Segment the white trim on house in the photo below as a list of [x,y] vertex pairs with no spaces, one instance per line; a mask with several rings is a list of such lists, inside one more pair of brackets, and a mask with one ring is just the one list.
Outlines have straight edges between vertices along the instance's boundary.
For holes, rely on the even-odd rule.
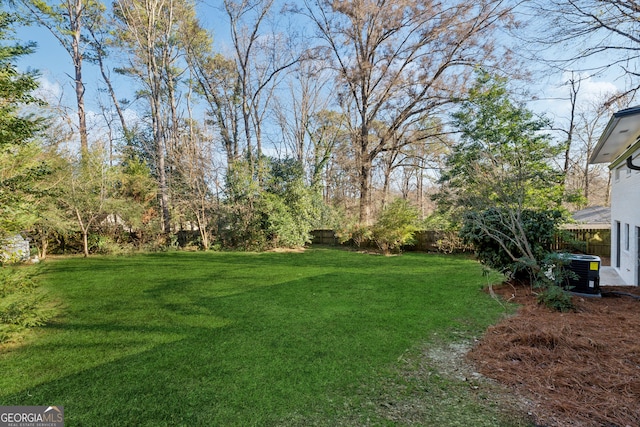
[[618,111],[611,118],[592,155],[589,160],[590,163],[610,163],[609,167],[613,174],[611,189],[611,265],[627,285],[640,286],[640,171],[629,168],[627,159],[631,158],[633,165],[640,166],[640,106]]

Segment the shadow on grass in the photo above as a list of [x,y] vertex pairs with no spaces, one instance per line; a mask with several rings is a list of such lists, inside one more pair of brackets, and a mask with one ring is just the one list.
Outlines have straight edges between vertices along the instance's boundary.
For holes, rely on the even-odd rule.
[[[350,351],[345,351],[342,334],[336,327],[335,313],[318,313],[319,317],[333,318],[334,324],[318,321],[317,317],[308,319],[302,331],[296,324],[300,321],[282,322],[281,316],[292,308],[296,317],[304,310],[300,305],[256,303],[254,299],[235,295],[200,299],[192,305],[159,304],[159,311],[173,312],[175,323],[163,325],[125,325],[109,323],[62,323],[47,327],[60,339],[47,344],[35,344],[24,349],[17,356],[38,363],[39,355],[47,355],[53,379],[2,397],[3,405],[55,404],[64,406],[68,425],[120,425],[124,419],[128,425],[272,425],[293,412],[311,413],[331,405],[333,390],[343,390],[371,367],[365,356],[357,372],[342,371],[365,347],[361,337],[354,337]],[[185,325],[189,317],[180,314],[205,310],[225,313],[232,319],[214,327]],[[64,369],[84,365],[85,369],[64,376]],[[61,364],[59,372],[49,357],[55,353]]]
[[0,399],[4,405],[64,405],[68,425],[269,425],[298,424],[330,425],[348,409],[350,420],[374,416],[376,411],[357,406],[345,409],[345,403],[377,378],[388,374],[397,357],[435,332],[461,327],[478,333],[499,315],[500,307],[477,292],[479,268],[475,264],[460,258],[406,256],[392,258],[361,256],[339,251],[313,252],[302,254],[163,254],[121,259],[103,259],[83,264],[83,259],[52,266],[49,273],[50,287],[57,290],[69,307],[65,314],[43,330],[41,336],[30,345],[0,356],[4,380],[0,379]]

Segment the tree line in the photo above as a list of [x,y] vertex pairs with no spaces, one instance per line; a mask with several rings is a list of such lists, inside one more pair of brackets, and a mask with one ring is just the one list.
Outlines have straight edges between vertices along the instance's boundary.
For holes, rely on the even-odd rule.
[[[585,163],[612,108],[629,103],[638,87],[632,67],[637,44],[633,38],[639,10],[613,0],[556,0],[549,2],[384,0],[279,2],[275,0],[222,0],[215,9],[215,19],[229,29],[223,43],[215,40],[195,2],[184,0],[117,0],[110,4],[94,0],[16,0],[2,14],[2,76],[0,214],[2,234],[29,231],[43,256],[49,248],[109,252],[123,247],[164,248],[176,243],[176,231],[187,230],[195,234],[198,247],[258,249],[306,244],[313,228],[339,228],[348,238],[372,237],[388,250],[416,226],[455,227],[470,213],[496,206],[517,213],[533,209],[558,209],[606,202],[608,174]],[[11,37],[13,27],[30,24],[45,27],[69,55],[74,107],[37,98],[37,72],[17,70],[16,59],[32,53],[37,46]],[[572,73],[565,90],[572,107],[566,120],[556,123],[535,116],[515,93],[513,82],[526,82],[526,66],[532,60]],[[627,90],[595,100],[589,108],[579,107],[581,82],[590,75],[580,61],[610,50],[615,60],[592,66],[618,70],[630,81]],[[538,57],[551,42],[577,43],[584,48],[552,62]],[[104,94],[98,127],[88,116],[87,96]],[[554,40],[530,36],[543,20],[527,22],[532,10],[545,19]],[[99,91],[85,80],[87,66],[100,72]],[[603,32],[612,43],[601,42]]]

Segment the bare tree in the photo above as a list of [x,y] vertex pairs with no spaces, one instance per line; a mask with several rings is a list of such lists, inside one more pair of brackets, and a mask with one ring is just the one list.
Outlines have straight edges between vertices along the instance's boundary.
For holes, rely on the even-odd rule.
[[76,98],[78,125],[78,130],[80,141],[81,153],[86,153],[88,149],[88,136],[84,98],[85,94],[85,86],[83,78],[83,63],[87,46],[87,31],[96,25],[105,11],[105,7],[100,1],[92,0],[62,0],[58,3],[53,1],[22,0],[18,1],[25,7],[38,24],[48,29],[70,56],[74,69],[73,79]]
[[[568,116],[561,119],[566,124],[552,128],[565,136],[565,143],[562,164],[565,200],[571,207],[580,208],[589,205],[608,203],[608,179],[602,165],[589,165],[588,161],[610,115],[617,109],[624,108],[629,105],[631,99],[629,95],[618,92],[601,93],[595,98],[584,92],[583,82],[591,77],[588,73],[580,73],[572,71],[564,84],[568,89],[568,98],[569,103]],[[596,188],[591,187],[595,182]]]
[[[604,165],[589,165],[589,159],[612,113],[616,110],[628,107],[631,98],[618,94],[606,93],[594,98],[583,102],[577,110],[576,117],[575,139],[577,144],[572,151],[570,167],[568,171],[568,180],[567,187],[569,191],[581,192],[587,205],[608,205],[609,199],[610,173]],[[618,99],[612,105],[611,99]]]
[[227,167],[231,166],[240,156],[239,141],[239,136],[242,107],[238,94],[240,90],[238,73],[234,61],[220,54],[214,54],[212,48],[212,38],[200,28],[190,27],[185,34],[185,47],[187,51],[186,59],[191,71],[192,78],[196,81],[196,92],[205,100],[211,124],[215,127],[220,136],[223,148],[226,155]]
[[620,96],[633,95],[640,89],[640,73],[637,68],[640,57],[640,37],[638,33],[638,22],[640,18],[640,2],[635,0],[539,0],[530,3],[536,21],[544,23],[540,27],[539,36],[535,40],[539,46],[564,46],[559,57],[552,59],[553,63],[560,68],[589,70],[596,73],[608,70],[613,70],[628,78],[628,88],[619,94]]
[[[398,133],[437,111],[454,97],[463,94],[469,71],[490,58],[495,48],[491,33],[510,17],[510,9],[504,0],[456,1],[444,3],[437,1],[401,1],[367,0],[355,2],[307,1],[305,14],[315,23],[329,56],[334,59],[334,67],[340,81],[339,96],[343,106],[354,114],[349,117],[355,132],[352,141],[358,164],[359,182],[359,218],[362,223],[369,223],[371,215],[371,179],[374,160],[384,151],[389,149],[394,141],[403,140]],[[385,128],[376,132],[374,128],[374,122],[384,123]],[[393,149],[402,149],[401,144]]]
[[120,124],[122,132],[125,137],[129,137],[129,130],[125,117],[122,103],[117,97],[115,89],[112,83],[112,78],[106,63],[109,53],[109,49],[113,44],[113,36],[111,29],[114,23],[111,16],[104,14],[95,20],[95,25],[87,29],[90,39],[89,43],[90,49],[87,54],[87,60],[98,65],[103,80],[111,102],[116,111]]
[[83,252],[85,257],[89,257],[89,248],[88,235],[111,211],[109,205],[113,203],[116,179],[114,173],[114,169],[107,166],[102,150],[98,147],[84,153],[81,160],[76,160],[76,156],[72,156],[68,161],[66,176],[59,181],[61,185],[58,203],[67,213],[70,218],[74,218],[82,236],[83,242]]
[[439,162],[446,147],[443,144],[450,132],[444,130],[442,123],[438,120],[431,119],[417,124],[413,124],[412,129],[399,133],[406,139],[410,141],[395,141],[381,156],[381,163],[383,177],[382,204],[383,208],[390,199],[394,174],[399,181],[401,197],[408,200],[413,197],[423,216],[426,212],[424,186],[427,176],[426,171],[437,169],[434,165]]
[[574,134],[575,129],[576,111],[576,107],[581,84],[581,80],[577,78],[575,72],[572,72],[569,80],[570,90],[569,98],[570,102],[570,118],[566,134],[567,134],[564,157],[564,163],[563,170],[565,177],[568,171],[570,163],[570,156]]
[[262,128],[268,108],[273,101],[274,91],[283,72],[297,63],[301,57],[291,46],[291,41],[283,32],[264,31],[276,0],[224,0],[225,11],[229,20],[238,80],[238,92],[247,156],[251,168],[253,164],[254,147],[258,156],[262,154]]
[[155,162],[155,171],[158,178],[160,203],[162,214],[163,232],[170,233],[171,226],[170,211],[170,184],[168,172],[172,155],[176,150],[179,143],[180,115],[178,104],[177,84],[185,71],[183,35],[187,29],[198,24],[195,15],[195,6],[189,0],[118,0],[113,7],[120,30],[118,31],[119,41],[129,52],[129,66],[120,70],[126,74],[135,77],[142,86],[141,93],[149,105],[154,146]]
[[212,217],[219,201],[212,186],[216,181],[218,170],[215,164],[215,151],[213,145],[209,143],[210,137],[205,134],[194,117],[191,99],[191,92],[186,95],[188,114],[189,118],[185,124],[186,128],[179,149],[179,156],[176,156],[175,163],[174,206],[187,217],[190,224],[195,219],[202,247],[206,250],[210,247],[212,240],[211,226],[213,222]]
[[327,112],[331,105],[330,86],[334,78],[327,68],[327,63],[320,58],[302,60],[294,67],[290,71],[285,82],[286,90],[281,96],[276,97],[274,106],[277,121],[282,132],[282,138],[288,155],[292,156],[302,164],[310,159],[313,167],[313,160],[314,143],[311,132],[323,112]]

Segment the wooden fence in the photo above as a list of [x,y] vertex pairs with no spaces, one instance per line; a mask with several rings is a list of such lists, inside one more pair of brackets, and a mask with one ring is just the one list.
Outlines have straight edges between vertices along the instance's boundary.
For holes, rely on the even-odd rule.
[[[611,229],[606,229],[563,229],[557,237],[552,249],[596,255],[605,258],[611,258]],[[405,247],[403,250],[433,252],[457,252],[471,249],[464,247],[455,233],[425,230],[415,233],[415,245]],[[316,244],[338,246],[340,243],[333,230],[313,230],[312,235],[312,244]]]
[[[403,247],[403,250],[408,251],[441,252],[459,252],[471,249],[463,246],[456,233],[435,231],[428,230],[418,231],[415,235],[415,244]],[[311,232],[312,236],[312,244],[338,246],[340,243],[333,230],[321,229],[323,230],[314,230]],[[364,246],[370,247],[374,243],[370,243]],[[351,245],[352,243],[348,242],[344,245]]]
[[611,258],[611,229],[609,228],[596,229],[568,228],[562,229],[560,233],[557,237],[553,250],[563,250],[571,252],[579,252],[587,254],[599,256],[603,258]]

